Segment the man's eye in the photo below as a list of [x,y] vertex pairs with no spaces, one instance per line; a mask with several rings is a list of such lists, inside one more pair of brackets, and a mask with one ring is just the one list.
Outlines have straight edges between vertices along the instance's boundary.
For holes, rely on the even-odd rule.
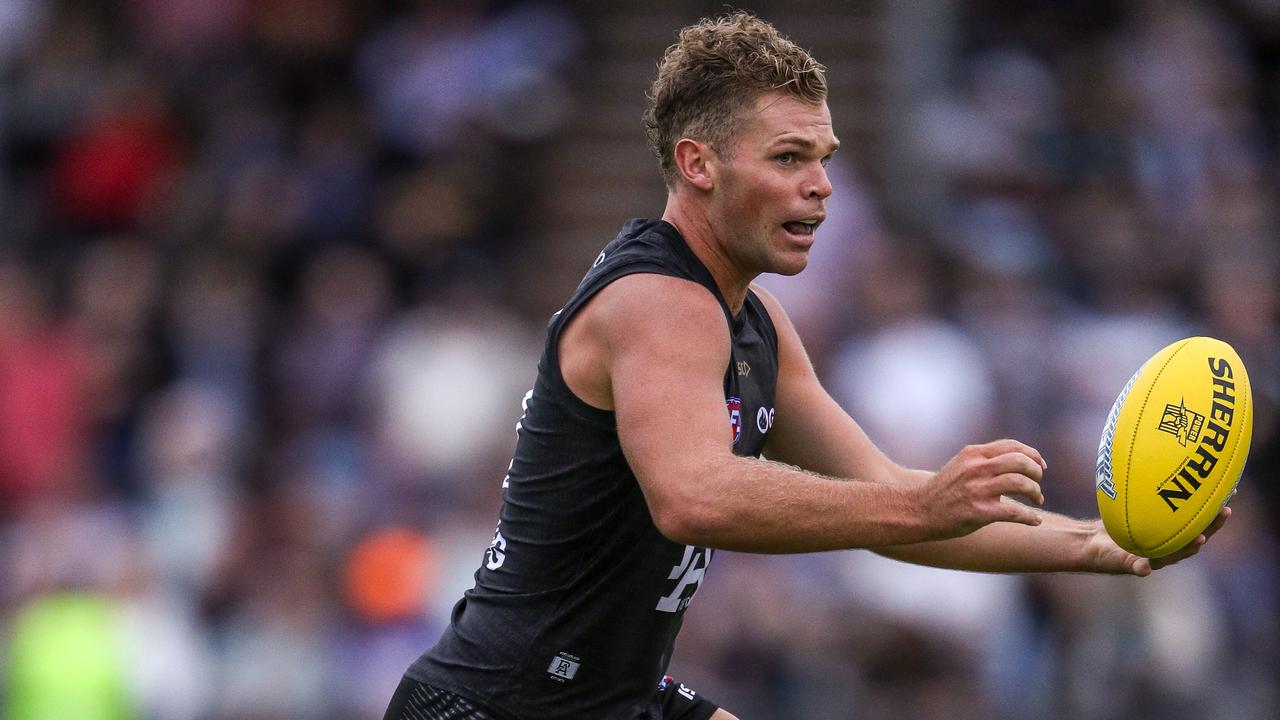
[[825,167],[829,166],[833,156],[829,155],[821,159],[821,166]]
[[795,158],[794,153],[788,152],[776,156],[776,160],[783,165],[788,165],[792,163]]

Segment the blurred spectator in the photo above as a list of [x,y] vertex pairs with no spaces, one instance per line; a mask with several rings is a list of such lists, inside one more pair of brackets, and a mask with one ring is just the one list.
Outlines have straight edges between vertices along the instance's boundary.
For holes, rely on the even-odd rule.
[[40,598],[21,611],[14,620],[9,655],[9,679],[5,716],[14,720],[42,720],[47,718],[68,717],[108,720],[129,720],[142,717],[128,696],[126,659],[116,609],[106,598],[72,594]]
[[335,695],[343,717],[380,718],[405,666],[419,656],[424,648],[434,643],[445,626],[437,618],[428,616],[429,601],[435,594],[440,562],[435,544],[422,533],[404,527],[387,527],[371,531],[354,545],[344,561],[343,574],[345,597],[352,616],[340,636],[338,656],[347,671]]
[[[372,368],[368,389],[373,407],[373,436],[387,480],[400,484],[426,483],[453,501],[496,494],[514,439],[514,426],[520,412],[517,400],[530,388],[532,377],[528,360],[537,354],[525,331],[501,310],[476,297],[470,306],[449,308],[426,306],[409,315],[388,333]],[[492,471],[488,479],[474,471],[481,469]]]
[[379,258],[359,248],[337,244],[321,251],[304,264],[297,292],[295,314],[281,327],[271,351],[272,366],[273,405],[287,431],[298,433],[350,427],[356,418],[356,390],[390,309],[390,281],[387,268]]
[[316,503],[307,488],[293,486],[271,491],[242,516],[233,548],[225,558],[222,580],[215,589],[220,607],[216,677],[218,690],[212,712],[214,719],[280,720],[299,716],[328,717],[333,679],[345,670],[334,666],[331,652],[338,619],[337,589],[328,581],[327,566],[332,541],[326,527],[314,521]]
[[362,57],[360,67],[381,132],[393,147],[417,155],[461,153],[464,137],[468,156],[478,150],[476,132],[525,141],[544,136],[564,122],[568,92],[557,75],[575,55],[580,42],[574,20],[553,5],[538,2],[514,3],[493,14],[486,13],[486,3],[456,4],[432,2],[422,5],[416,15],[392,23],[385,30],[373,36]]
[[56,214],[79,229],[119,230],[134,228],[142,218],[143,212],[154,203],[153,195],[176,163],[179,150],[176,137],[158,102],[159,88],[146,83],[145,78],[133,77],[130,70],[122,70],[119,77],[107,77],[108,85],[77,127],[55,148],[51,174],[53,209]]
[[198,598],[207,590],[229,549],[240,506],[235,477],[243,464],[246,438],[237,430],[237,417],[228,401],[208,388],[192,384],[174,387],[155,399],[144,415],[140,432],[141,473],[145,486],[138,519],[150,570],[164,580],[167,587],[185,595],[188,601]]
[[243,437],[251,434],[252,413],[256,412],[257,394],[262,390],[257,366],[269,313],[261,276],[261,269],[224,249],[195,253],[174,271],[173,290],[164,320],[163,341],[169,352],[175,378],[208,388],[231,406],[228,410],[235,414]]
[[161,261],[154,247],[134,235],[100,240],[85,247],[78,256],[70,276],[69,321],[78,339],[88,348],[93,361],[87,366],[85,410],[93,424],[92,450],[97,462],[91,471],[113,494],[134,495],[138,491],[131,461],[134,452],[138,417],[144,398],[158,387],[164,376],[164,362],[156,351],[156,318],[163,290]]
[[89,407],[91,352],[77,337],[54,319],[43,296],[45,290],[27,267],[10,260],[0,261],[0,513],[7,517],[33,500],[58,496],[65,500],[75,495],[75,487],[88,471],[91,460],[88,445],[92,413]]

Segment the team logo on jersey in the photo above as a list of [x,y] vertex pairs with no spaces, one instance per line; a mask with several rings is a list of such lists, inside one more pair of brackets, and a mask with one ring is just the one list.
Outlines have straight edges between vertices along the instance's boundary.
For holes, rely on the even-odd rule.
[[730,421],[733,432],[733,443],[736,444],[739,440],[741,435],[742,425],[741,400],[737,397],[731,397],[726,399],[726,406],[729,413]]

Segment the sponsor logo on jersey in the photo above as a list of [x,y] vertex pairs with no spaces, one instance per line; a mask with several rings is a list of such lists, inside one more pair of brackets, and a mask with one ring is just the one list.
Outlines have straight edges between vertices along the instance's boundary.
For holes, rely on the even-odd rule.
[[731,397],[726,399],[726,406],[729,413],[730,421],[733,432],[733,443],[736,444],[741,437],[742,425],[741,400],[737,397]]
[[771,427],[774,421],[775,412],[773,408],[769,408],[761,407],[757,412],[756,420],[757,428],[761,434],[767,434]]
[[744,360],[736,363],[737,374],[742,377],[746,377],[749,375],[751,368],[749,364]]
[[574,678],[580,666],[580,658],[565,652],[560,652],[552,659],[547,671],[552,678],[560,682],[565,682]]

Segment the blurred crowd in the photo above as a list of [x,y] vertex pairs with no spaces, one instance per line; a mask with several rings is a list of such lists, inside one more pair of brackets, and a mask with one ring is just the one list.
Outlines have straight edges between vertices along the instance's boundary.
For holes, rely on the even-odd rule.
[[[0,716],[10,719],[253,720],[379,718],[404,668],[434,641],[489,544],[523,393],[532,383],[545,315],[570,290],[529,279],[530,258],[556,254],[533,206],[557,186],[537,158],[573,129],[584,77],[609,49],[592,43],[595,7],[530,1],[354,3],[337,0],[0,0]],[[1280,702],[1280,282],[1280,9],[1262,0],[1053,3],[952,2],[954,47],[943,90],[917,99],[909,116],[883,119],[907,152],[902,169],[946,190],[917,204],[882,196],[863,157],[837,156],[829,214],[804,275],[766,280],[790,311],[828,388],[890,455],[908,466],[937,467],[965,443],[1013,435],[1045,452],[1047,508],[1080,517],[1097,515],[1092,478],[1098,437],[1114,396],[1142,360],[1176,338],[1203,333],[1231,341],[1249,367],[1256,407],[1252,452],[1228,526],[1197,558],[1147,578],[970,575],[896,564],[863,551],[784,557],[719,554],[688,614],[672,672],[747,720],[794,718],[1275,718]],[[617,207],[617,218],[660,214],[661,207]],[[719,9],[690,1],[686,22]]]

